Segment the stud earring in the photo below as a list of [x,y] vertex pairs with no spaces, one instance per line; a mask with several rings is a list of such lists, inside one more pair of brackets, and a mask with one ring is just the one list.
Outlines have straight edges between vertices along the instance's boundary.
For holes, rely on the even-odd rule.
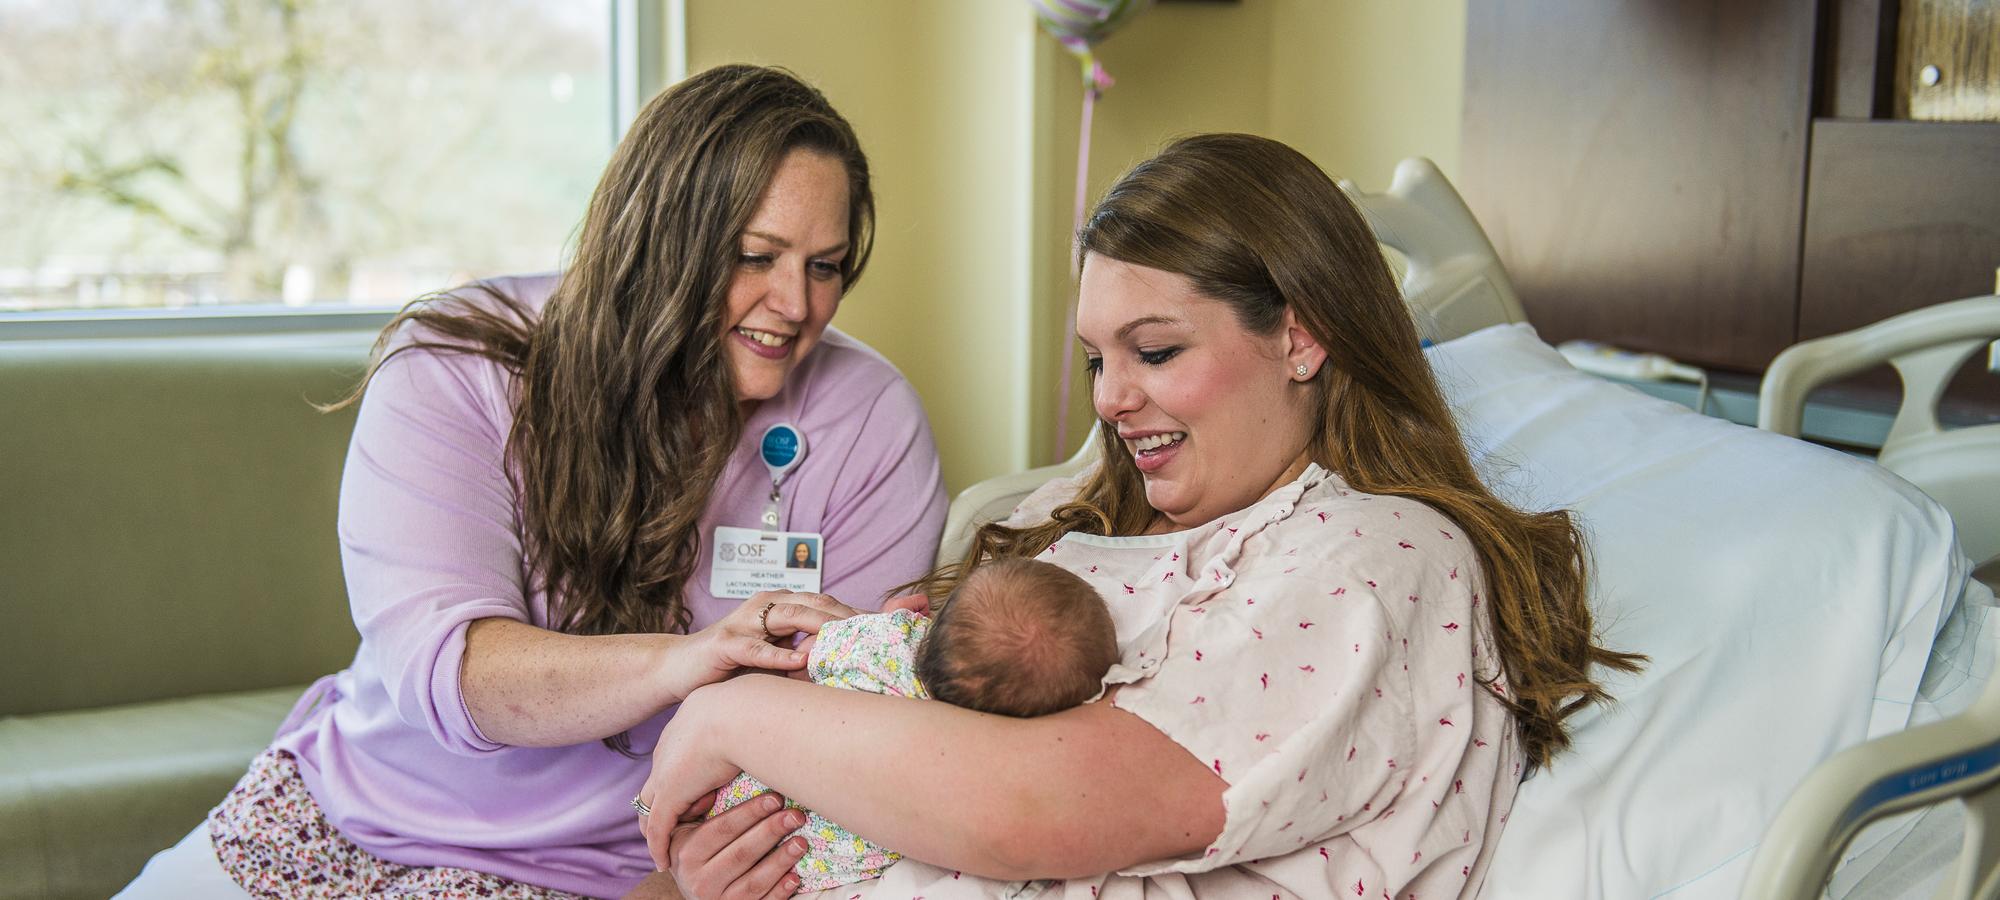
[[1303,364],[1299,364],[1295,371],[1298,378],[1305,378],[1308,373],[1308,367]]

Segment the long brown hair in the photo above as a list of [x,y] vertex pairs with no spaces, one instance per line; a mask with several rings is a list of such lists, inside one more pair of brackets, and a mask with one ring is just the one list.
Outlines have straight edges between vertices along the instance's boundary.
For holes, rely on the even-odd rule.
[[[1244,329],[1261,335],[1277,332],[1287,308],[1328,353],[1314,381],[1318,409],[1307,455],[1363,492],[1411,498],[1431,506],[1466,529],[1486,573],[1501,671],[1484,676],[1489,684],[1503,673],[1527,757],[1538,766],[1570,744],[1564,719],[1584,707],[1610,698],[1589,672],[1593,664],[1621,671],[1635,671],[1644,658],[1597,645],[1587,600],[1588,558],[1584,537],[1567,511],[1524,513],[1498,500],[1478,478],[1445,400],[1431,374],[1412,318],[1370,230],[1350,200],[1306,157],[1281,143],[1245,134],[1212,134],[1181,139],[1126,174],[1100,202],[1078,238],[1078,264],[1089,254],[1184,275],[1202,295],[1226,303]],[[1068,532],[1133,536],[1155,521],[1139,472],[1109,423],[1100,423],[1101,459],[1074,499],[1054,510],[1049,521],[1016,529],[993,524],[980,528],[965,558],[932,574],[922,586],[936,597],[987,559],[1033,556]]]
[[[475,354],[495,361],[515,376],[516,403],[505,455],[518,498],[526,568],[532,584],[547,592],[551,627],[578,635],[685,631],[690,623],[682,591],[699,558],[698,521],[738,442],[743,420],[723,345],[729,283],[740,252],[738,241],[781,158],[796,148],[823,153],[844,163],[849,185],[849,252],[842,263],[842,291],[856,284],[870,255],[875,216],[868,165],[854,132],[820,92],[784,70],[732,64],[682,80],[646,105],[616,149],[589,203],[572,258],[539,316],[490,285],[475,285],[485,303],[464,291],[422,298],[397,316],[378,339],[374,361],[351,403],[387,358],[417,347]],[[397,334],[408,324],[417,334],[400,343]]]

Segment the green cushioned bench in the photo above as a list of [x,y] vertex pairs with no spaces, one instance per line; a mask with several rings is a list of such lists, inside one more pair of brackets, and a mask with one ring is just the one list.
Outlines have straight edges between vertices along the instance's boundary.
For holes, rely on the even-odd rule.
[[335,531],[338,480],[354,413],[319,414],[310,404],[344,396],[362,370],[372,333],[127,339],[0,341],[0,617],[0,868],[0,898],[105,898],[132,878],[148,858],[192,829],[237,779],[307,683],[349,662],[357,640],[347,612]]

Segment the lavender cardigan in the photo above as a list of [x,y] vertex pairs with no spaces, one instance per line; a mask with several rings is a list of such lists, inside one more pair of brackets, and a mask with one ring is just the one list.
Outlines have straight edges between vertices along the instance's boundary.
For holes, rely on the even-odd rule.
[[[352,612],[363,641],[351,667],[316,684],[278,734],[274,747],[294,753],[313,797],[341,833],[378,857],[405,864],[457,866],[585,895],[619,895],[652,870],[629,803],[648,773],[648,751],[672,710],[632,730],[637,759],[628,759],[595,742],[560,748],[507,747],[480,734],[458,690],[467,623],[484,617],[505,617],[547,627],[547,598],[525,590],[516,500],[501,465],[512,416],[509,375],[480,357],[417,350],[400,354],[379,370],[360,409],[342,481],[338,527]],[[684,592],[696,628],[707,625],[741,602],[709,596],[709,547],[716,524],[757,527],[771,485],[754,443],[768,424],[788,420],[808,435],[809,455],[787,480],[783,499],[787,529],[825,534],[825,592],[860,608],[875,608],[885,590],[920,576],[930,564],[943,525],[945,502],[935,446],[917,394],[889,362],[861,343],[830,328],[776,397],[757,408],[701,522],[702,560]],[[502,289],[539,309],[556,282],[551,276],[498,281]]]

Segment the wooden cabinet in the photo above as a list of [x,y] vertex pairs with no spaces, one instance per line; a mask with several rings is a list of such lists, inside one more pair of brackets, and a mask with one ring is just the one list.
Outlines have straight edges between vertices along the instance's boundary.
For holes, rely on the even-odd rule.
[[[1923,122],[1888,118],[1912,101],[1897,99],[1912,14],[1939,15],[1889,0],[1511,0],[1468,5],[1462,189],[1513,276],[1530,318],[1550,341],[1586,336],[1730,371],[1758,373],[1780,349],[1798,340],[1851,328],[1912,308],[1991,291],[2000,261],[2000,121]],[[2000,0],[1927,0],[1933,4],[1994,12],[1993,30],[1961,40],[1964,59],[1993,60],[2000,37]],[[1986,63],[1951,63],[1963,80]]]
[[1722,368],[1758,368],[1795,338],[1798,261],[1810,118],[1816,0],[1688,0],[1679,3],[1650,0],[1512,0],[1469,4],[1461,182],[1469,204],[1488,230],[1533,321],[1550,342],[1586,336]]
[[2000,121],[2000,0],[1903,0],[1898,18],[1897,49],[1893,67],[1897,117],[1921,120],[1968,121]]
[[1851,330],[1893,314],[1952,299],[1994,292],[1995,265],[2000,265],[2000,125],[1980,122],[1950,123],[1821,119],[1813,125],[1799,297],[1799,337],[1803,339]]

